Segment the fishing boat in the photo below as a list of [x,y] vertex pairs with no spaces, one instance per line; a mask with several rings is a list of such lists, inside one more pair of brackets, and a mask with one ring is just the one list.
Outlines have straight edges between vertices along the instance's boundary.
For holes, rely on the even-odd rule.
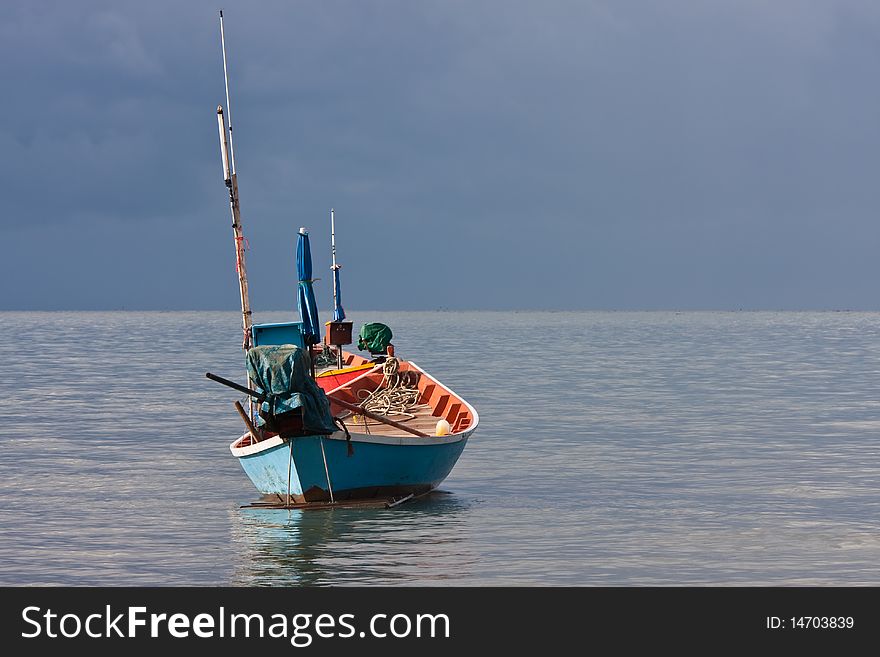
[[359,333],[358,346],[367,356],[344,349],[353,343],[352,323],[345,320],[340,291],[339,265],[336,260],[335,211],[330,209],[330,227],[334,313],[321,334],[312,280],[311,248],[308,230],[301,228],[297,238],[296,260],[299,321],[264,324],[252,323],[234,151],[223,15],[220,11],[220,27],[227,106],[217,110],[222,166],[230,203],[242,315],[243,343],[247,368],[247,385],[210,373],[206,376],[246,395],[249,403],[233,402],[247,430],[231,442],[230,449],[261,496],[259,504],[292,507],[373,504],[392,506],[435,489],[450,473],[479,422],[477,411],[464,399],[413,362],[395,354],[390,327],[380,323],[365,324]]

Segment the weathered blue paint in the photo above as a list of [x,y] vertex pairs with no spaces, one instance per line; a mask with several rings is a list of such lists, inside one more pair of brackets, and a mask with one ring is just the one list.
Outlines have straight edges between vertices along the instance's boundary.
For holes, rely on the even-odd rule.
[[[424,485],[433,488],[443,481],[452,469],[466,444],[466,440],[436,445],[394,445],[359,442],[352,442],[353,455],[348,456],[346,441],[324,439],[323,443],[333,492],[372,487],[419,486]],[[294,439],[293,458],[303,490],[307,491],[313,487],[327,490],[327,477],[321,452],[321,438],[314,436],[308,436]]]
[[[273,494],[286,495],[288,490],[288,464],[290,457],[290,450],[289,443],[283,441],[282,443],[251,455],[240,457],[239,461],[243,469],[257,489],[264,494]],[[292,495],[301,495],[303,490],[295,467],[291,461],[290,474],[291,472],[290,491]]]

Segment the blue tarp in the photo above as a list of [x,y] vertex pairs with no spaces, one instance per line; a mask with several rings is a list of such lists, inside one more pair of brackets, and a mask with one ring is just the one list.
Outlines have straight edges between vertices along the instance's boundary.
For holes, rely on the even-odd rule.
[[302,408],[303,428],[306,433],[329,434],[337,430],[332,418],[328,401],[324,392],[309,375],[309,365],[307,352],[294,345],[271,345],[251,348],[247,353],[247,368],[250,380],[257,390],[265,394],[266,398],[262,405],[263,414],[275,415]]

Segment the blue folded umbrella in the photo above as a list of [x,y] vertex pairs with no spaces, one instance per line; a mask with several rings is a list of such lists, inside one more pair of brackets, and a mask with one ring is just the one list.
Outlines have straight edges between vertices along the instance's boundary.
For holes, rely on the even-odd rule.
[[320,340],[320,327],[316,300],[312,284],[312,263],[308,231],[304,228],[300,228],[298,238],[296,259],[298,278],[298,307],[303,327],[302,331],[307,344],[317,344]]

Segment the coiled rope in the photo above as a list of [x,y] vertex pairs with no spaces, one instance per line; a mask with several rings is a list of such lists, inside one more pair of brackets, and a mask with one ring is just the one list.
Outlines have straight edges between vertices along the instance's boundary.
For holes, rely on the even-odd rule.
[[364,409],[387,416],[392,415],[400,415],[410,419],[415,418],[414,410],[420,407],[425,407],[429,405],[417,403],[421,392],[417,389],[418,377],[416,373],[411,371],[401,371],[398,358],[390,357],[383,363],[383,381],[372,393],[362,390],[358,393],[360,404]]

